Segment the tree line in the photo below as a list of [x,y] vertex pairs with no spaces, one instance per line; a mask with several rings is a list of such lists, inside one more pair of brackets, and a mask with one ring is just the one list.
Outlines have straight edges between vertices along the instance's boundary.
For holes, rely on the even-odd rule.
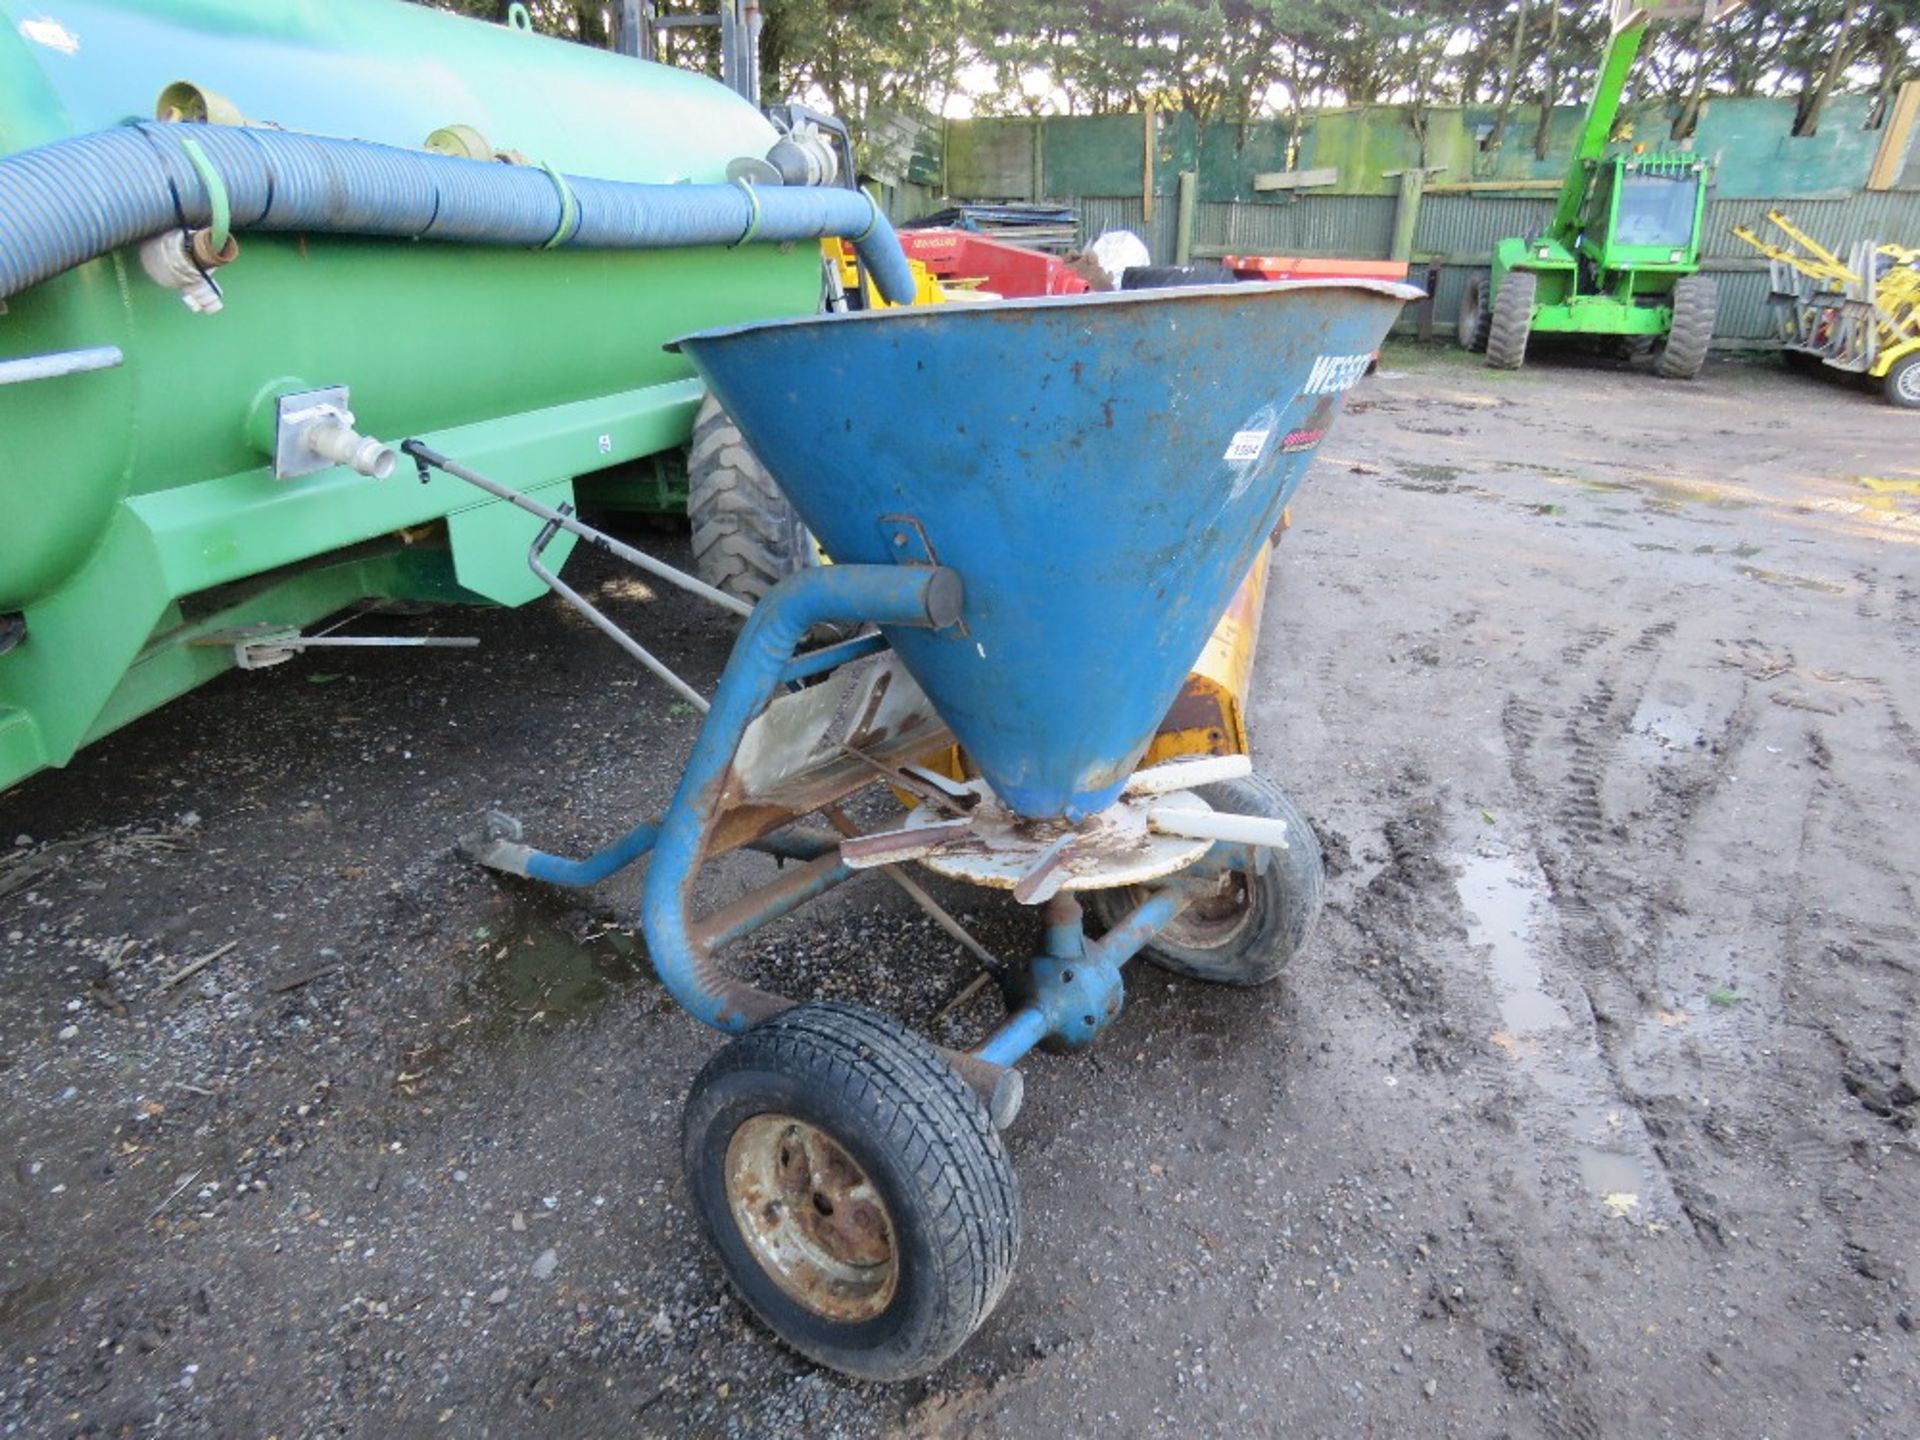
[[[855,122],[878,113],[937,114],[962,95],[977,114],[1117,114],[1155,105],[1188,112],[1198,121],[1240,123],[1337,103],[1484,104],[1496,107],[1494,144],[1513,117],[1582,101],[1591,87],[1609,30],[1609,6],[1571,0],[1475,0],[1447,7],[1387,0],[919,0],[762,0],[765,97],[815,97]],[[1715,23],[1684,19],[1656,25],[1632,81],[1631,98],[1667,101],[1676,111],[1675,135],[1689,135],[1702,106],[1714,96],[1787,96],[1796,100],[1796,133],[1813,134],[1832,95],[1857,92],[1872,96],[1868,124],[1878,125],[1902,82],[1920,77],[1920,0],[1750,0]],[[604,0],[531,0],[536,27],[592,45],[612,44],[613,8]],[[667,31],[663,59],[697,67],[713,62],[712,31]],[[505,8],[498,0],[429,0],[446,8],[494,18]],[[704,0],[665,0],[661,13],[699,12]]]

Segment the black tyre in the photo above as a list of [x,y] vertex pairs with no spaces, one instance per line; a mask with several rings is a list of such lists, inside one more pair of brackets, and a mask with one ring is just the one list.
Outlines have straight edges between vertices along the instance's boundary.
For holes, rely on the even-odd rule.
[[1534,310],[1538,278],[1533,272],[1515,270],[1509,272],[1501,282],[1491,310],[1486,341],[1486,364],[1491,368],[1518,370],[1524,362]]
[[1189,265],[1130,267],[1122,273],[1120,288],[1126,290],[1185,287],[1190,286],[1235,283],[1238,276],[1218,262],[1197,262]]
[[1687,380],[1697,378],[1703,368],[1711,341],[1717,306],[1717,284],[1712,278],[1697,274],[1683,277],[1676,282],[1673,294],[1673,321],[1656,366],[1657,373],[1664,378]]
[[1463,348],[1477,352],[1486,350],[1491,317],[1490,301],[1491,273],[1470,275],[1464,283],[1456,327],[1456,339]]
[[[1288,797],[1268,779],[1254,775],[1201,788],[1197,793],[1217,810],[1285,820],[1288,828],[1288,849],[1270,851],[1265,871],[1256,875],[1229,874],[1216,893],[1194,902],[1142,951],[1144,957],[1163,968],[1195,979],[1237,986],[1256,986],[1277,978],[1310,938],[1321,909],[1325,878],[1324,860],[1314,831]],[[1142,891],[1127,888],[1092,893],[1090,906],[1105,925],[1112,926],[1145,897]]]
[[709,394],[697,414],[688,461],[689,514],[695,575],[730,596],[757,604],[779,580],[818,561],[812,538],[789,502],[715,398]]
[[980,1100],[927,1043],[888,1018],[846,1003],[816,1003],[789,1010],[731,1042],[703,1067],[685,1108],[684,1154],[694,1206],[733,1283],[754,1311],[786,1343],[822,1365],[861,1379],[894,1381],[924,1373],[951,1355],[993,1310],[1011,1278],[1020,1241],[1018,1191],[1009,1157]]
[[1901,358],[1891,366],[1882,380],[1883,392],[1890,403],[1899,408],[1920,409],[1920,352],[1915,352]]

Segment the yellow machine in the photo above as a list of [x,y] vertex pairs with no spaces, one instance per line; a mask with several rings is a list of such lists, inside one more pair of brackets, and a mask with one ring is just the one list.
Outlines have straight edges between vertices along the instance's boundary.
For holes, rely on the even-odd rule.
[[1920,249],[1866,240],[1852,246],[1846,261],[1795,226],[1788,216],[1776,211],[1766,218],[1790,243],[1778,246],[1740,225],[1732,233],[1765,254],[1770,262],[1771,290],[1783,346],[1790,357],[1805,356],[1831,368],[1879,380],[1888,402],[1903,408],[1920,408]]
[[[854,249],[837,239],[822,240],[822,250],[829,260],[837,262],[840,282],[844,290],[849,291],[864,286],[865,308],[891,308],[891,303],[878,293],[870,275],[863,275]],[[949,298],[941,283],[920,260],[909,257],[908,261],[916,286],[916,292],[911,304],[922,305],[941,303]]]

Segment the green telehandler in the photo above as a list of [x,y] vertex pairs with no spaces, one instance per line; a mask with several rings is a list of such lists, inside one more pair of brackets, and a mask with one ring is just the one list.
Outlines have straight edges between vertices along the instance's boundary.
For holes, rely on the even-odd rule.
[[1693,3],[1636,4],[1615,0],[1612,32],[1551,220],[1539,234],[1499,240],[1489,274],[1471,276],[1463,291],[1457,331],[1460,344],[1485,352],[1488,367],[1516,370],[1523,364],[1531,335],[1549,333],[1611,338],[1627,353],[1658,344],[1657,373],[1671,379],[1695,379],[1703,366],[1712,334],[1717,298],[1715,281],[1699,272],[1703,216],[1711,173],[1711,162],[1691,152],[1650,153],[1612,148],[1615,125],[1629,72],[1653,20],[1686,17],[1710,23],[1736,8],[1743,0],[1697,0]]

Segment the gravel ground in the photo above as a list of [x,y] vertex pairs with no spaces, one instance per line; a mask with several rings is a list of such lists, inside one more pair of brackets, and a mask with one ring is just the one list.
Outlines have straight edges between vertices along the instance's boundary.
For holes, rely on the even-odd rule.
[[[1911,1268],[1917,1252],[1914,776],[1920,767],[1920,419],[1763,366],[1716,364],[1692,387],[1570,361],[1497,376],[1443,351],[1400,350],[1360,387],[1318,462],[1276,563],[1251,706],[1258,762],[1316,818],[1330,864],[1329,909],[1314,945],[1279,983],[1248,994],[1131,971],[1130,1006],[1090,1055],[1030,1060],[1027,1108],[1010,1136],[1028,1217],[1022,1267],[1002,1307],[958,1358],[919,1383],[862,1387],[816,1371],[771,1340],[729,1295],[688,1214],[677,1155],[680,1097],[714,1040],[664,1000],[633,931],[632,877],[572,896],[475,871],[451,844],[484,806],[522,815],[535,843],[586,848],[666,799],[697,719],[557,606],[379,620],[382,627],[482,637],[480,651],[309,658],[217,682],[0,798],[0,1144],[0,1435],[1027,1435],[1908,1436],[1920,1407]],[[847,888],[763,937],[742,966],[793,994],[861,999],[962,1044],[994,1020],[990,996],[941,1013],[971,973],[961,953],[880,881]],[[725,661],[726,624],[583,555],[578,578],[702,685]],[[933,884],[992,947],[1014,954],[1038,937],[1010,900]],[[765,862],[735,859],[707,887],[724,899]]]

